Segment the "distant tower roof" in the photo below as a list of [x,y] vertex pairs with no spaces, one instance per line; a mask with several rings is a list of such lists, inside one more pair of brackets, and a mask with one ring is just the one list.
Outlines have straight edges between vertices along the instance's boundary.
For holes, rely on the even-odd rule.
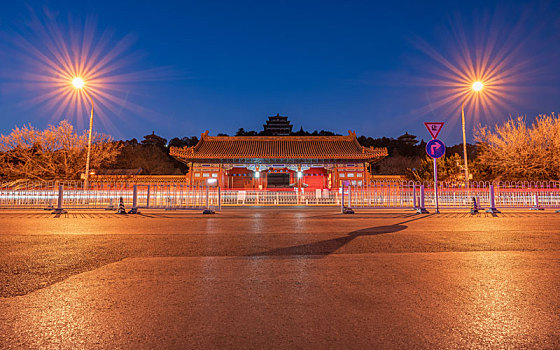
[[265,131],[272,135],[277,136],[283,136],[290,135],[293,127],[290,123],[287,116],[281,116],[278,114],[275,116],[269,116],[267,121],[263,126]]
[[415,135],[408,134],[408,132],[404,132],[406,133],[402,135],[397,138],[397,140],[403,142],[407,144],[414,145],[418,142]]

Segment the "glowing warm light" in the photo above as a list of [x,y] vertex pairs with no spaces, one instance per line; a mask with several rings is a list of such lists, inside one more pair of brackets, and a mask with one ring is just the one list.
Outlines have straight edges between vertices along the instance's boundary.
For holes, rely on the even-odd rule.
[[[414,44],[431,59],[423,66],[416,79],[416,84],[423,88],[423,106],[409,112],[416,118],[423,118],[427,115],[443,115],[451,128],[460,121],[462,114],[458,112],[463,105],[468,115],[469,125],[494,123],[499,119],[507,118],[511,111],[517,109],[523,100],[523,93],[539,73],[539,66],[533,63],[533,58],[527,56],[525,48],[528,39],[514,29],[495,24],[494,20],[482,21],[478,26],[465,26],[461,18],[454,18],[450,25],[450,30],[445,37],[447,41],[437,47],[418,39]],[[520,23],[513,28],[524,28]]]
[[72,82],[73,86],[78,89],[81,89],[85,84],[82,78],[77,77],[72,80]]
[[23,73],[9,77],[34,93],[23,104],[40,110],[40,115],[47,116],[53,122],[64,119],[74,123],[78,129],[86,128],[91,106],[89,96],[95,100],[96,118],[98,129],[118,134],[122,132],[115,122],[133,115],[137,118],[154,118],[159,114],[133,102],[134,90],[131,85],[138,87],[139,82],[167,79],[170,75],[166,68],[158,68],[141,71],[136,70],[137,55],[130,51],[135,40],[130,34],[119,39],[106,30],[99,33],[94,19],[88,18],[84,22],[72,19],[67,23],[61,21],[61,17],[53,17],[47,13],[43,15],[32,12],[27,26],[20,33],[14,34],[13,46],[7,48],[15,66],[14,72]]
[[481,91],[483,87],[483,83],[479,81],[477,81],[473,83],[472,88],[473,90],[479,92],[477,91]]

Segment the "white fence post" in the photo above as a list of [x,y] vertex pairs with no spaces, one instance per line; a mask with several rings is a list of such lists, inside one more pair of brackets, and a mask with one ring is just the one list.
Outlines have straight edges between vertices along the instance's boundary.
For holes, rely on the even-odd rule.
[[56,209],[51,213],[54,214],[62,214],[67,213],[67,211],[63,209],[63,184],[59,184],[58,189],[58,198],[57,209]]
[[500,211],[496,208],[495,201],[495,197],[494,186],[493,184],[489,186],[490,202],[490,206],[486,211],[486,212],[493,213],[500,213]]
[[137,196],[137,184],[134,184],[133,187],[133,201],[131,210],[127,213],[132,214],[138,214]]
[[209,185],[207,185],[206,188],[206,209],[204,209],[202,213],[205,214],[215,214],[215,212],[214,210],[210,208],[209,195]]
[[344,186],[344,182],[342,182],[341,189],[341,212],[344,213],[345,203],[345,199]]
[[108,211],[111,210],[111,211],[114,210],[113,199],[113,198],[109,196],[109,203],[107,207],[104,209]]
[[416,210],[417,209],[416,200],[416,186],[414,182],[413,185],[413,210]]
[[420,200],[419,207],[416,209],[417,213],[424,214],[430,213],[425,209],[425,190],[424,185],[420,185]]
[[539,204],[538,195],[536,192],[534,195],[534,206],[529,210],[545,210]]
[[218,199],[218,211],[221,211],[221,187],[218,186],[217,190],[218,192],[217,191]]

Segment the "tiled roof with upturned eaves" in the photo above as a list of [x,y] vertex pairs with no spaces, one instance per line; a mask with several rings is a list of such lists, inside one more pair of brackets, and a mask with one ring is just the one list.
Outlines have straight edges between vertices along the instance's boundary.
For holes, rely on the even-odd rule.
[[169,154],[185,162],[198,161],[214,161],[267,159],[272,160],[278,159],[311,160],[330,160],[351,161],[372,162],[387,156],[387,148],[370,148],[361,146],[357,141],[355,133],[351,132],[346,136],[214,136],[208,136],[206,131],[196,146],[182,148],[172,147]]

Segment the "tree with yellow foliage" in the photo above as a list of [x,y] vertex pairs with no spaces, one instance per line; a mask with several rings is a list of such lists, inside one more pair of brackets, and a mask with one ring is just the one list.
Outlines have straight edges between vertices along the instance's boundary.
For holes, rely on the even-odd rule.
[[[29,125],[21,127],[16,127],[9,135],[0,135],[0,177],[4,179],[24,179],[39,180],[62,179],[78,179],[80,174],[85,168],[87,149],[87,133],[77,134],[71,124],[66,121],[61,121],[57,126],[50,125],[44,130],[39,130]],[[110,164],[114,162],[119,152],[120,146],[112,140],[109,136],[101,134],[93,134],[92,138],[91,161],[91,167],[96,168]]]

